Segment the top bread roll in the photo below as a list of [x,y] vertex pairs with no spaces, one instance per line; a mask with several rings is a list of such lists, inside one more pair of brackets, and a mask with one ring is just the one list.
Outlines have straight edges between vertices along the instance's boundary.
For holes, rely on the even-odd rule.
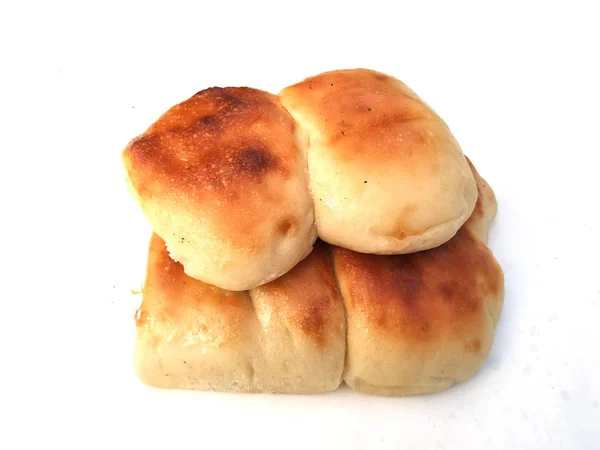
[[144,133],[129,143],[122,155],[130,190],[139,203],[154,232],[165,241],[171,257],[183,265],[186,273],[192,277],[225,289],[237,291],[250,289],[268,282],[287,272],[308,255],[317,237],[312,202],[308,188],[306,153],[295,123],[273,94],[249,88],[210,88],[171,108]]
[[439,246],[453,237],[473,211],[477,197],[476,183],[458,143],[443,120],[409,88],[397,79],[372,70],[356,69],[323,73],[286,88],[279,94],[283,104],[308,136],[308,165],[318,233],[327,242],[362,253],[391,254],[411,253]]
[[436,247],[451,239],[472,213],[477,197],[476,184],[463,153],[445,123],[416,94],[395,78],[370,70],[357,69],[326,72],[284,89],[278,96],[248,87],[209,88],[170,109],[140,136],[130,142],[122,155],[131,192],[140,204],[154,232],[165,241],[171,257],[183,265],[186,275],[231,291],[248,290],[267,283],[286,273],[309,254],[318,235],[326,242],[362,253],[391,254],[411,253]]

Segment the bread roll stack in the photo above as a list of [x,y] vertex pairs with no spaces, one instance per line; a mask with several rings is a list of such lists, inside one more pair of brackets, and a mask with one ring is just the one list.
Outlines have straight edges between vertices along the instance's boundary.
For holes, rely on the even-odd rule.
[[165,112],[145,133],[131,141],[121,155],[129,189],[152,227],[142,304],[136,315],[135,369],[141,381],[153,387],[223,391],[311,394],[335,390],[344,382],[356,391],[387,396],[412,395],[440,391],[475,374],[488,356],[503,304],[503,272],[485,242],[497,209],[494,193],[464,154],[444,121],[408,87],[395,78],[376,71],[355,69],[322,73],[285,88],[277,95],[246,87],[207,88]]

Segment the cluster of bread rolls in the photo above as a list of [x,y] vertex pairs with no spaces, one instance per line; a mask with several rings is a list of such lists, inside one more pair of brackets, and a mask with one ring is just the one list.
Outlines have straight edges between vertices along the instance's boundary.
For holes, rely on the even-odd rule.
[[246,87],[208,88],[166,111],[146,132],[131,141],[122,154],[129,188],[152,227],[142,304],[136,316],[135,368],[140,380],[157,387],[244,392],[319,393],[337,389],[343,381],[357,391],[385,395],[408,395],[439,391],[476,373],[489,353],[503,301],[503,272],[486,245],[487,233],[497,209],[494,193],[464,154],[444,121],[408,87],[391,76],[364,68],[323,73],[286,88],[277,95]]

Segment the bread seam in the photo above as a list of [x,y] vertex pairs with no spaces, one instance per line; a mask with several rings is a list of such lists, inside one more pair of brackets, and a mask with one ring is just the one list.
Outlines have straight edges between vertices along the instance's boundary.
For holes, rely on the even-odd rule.
[[340,285],[339,279],[336,271],[332,248],[328,246],[328,253],[327,251],[328,261],[329,265],[333,275],[336,292],[340,300],[342,305],[342,309],[344,313],[344,358],[344,362],[341,375],[340,385],[345,384],[345,375],[348,362],[348,314],[346,306]]

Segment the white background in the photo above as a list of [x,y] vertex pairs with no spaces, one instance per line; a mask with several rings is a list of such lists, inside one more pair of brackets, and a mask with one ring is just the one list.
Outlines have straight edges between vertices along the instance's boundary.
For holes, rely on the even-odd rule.
[[[0,449],[58,446],[62,448],[245,448],[560,449],[591,449],[600,446],[599,332],[600,301],[599,188],[600,25],[592,2],[498,2],[496,8],[482,2],[408,3],[297,1],[259,5],[255,0],[236,5],[216,0],[188,5],[171,2],[37,2],[2,1],[0,11],[0,230],[2,239],[0,285]],[[273,91],[323,70],[365,66],[392,74],[410,85],[447,121],[465,151],[496,192],[500,208],[489,242],[506,273],[506,303],[490,358],[476,377],[438,395],[392,399],[364,396],[345,389],[323,396],[250,396],[150,390],[137,381],[132,370],[133,312],[140,299],[129,292],[141,285],[149,229],[125,189],[118,155],[125,145],[170,106],[211,85],[247,85]]]

